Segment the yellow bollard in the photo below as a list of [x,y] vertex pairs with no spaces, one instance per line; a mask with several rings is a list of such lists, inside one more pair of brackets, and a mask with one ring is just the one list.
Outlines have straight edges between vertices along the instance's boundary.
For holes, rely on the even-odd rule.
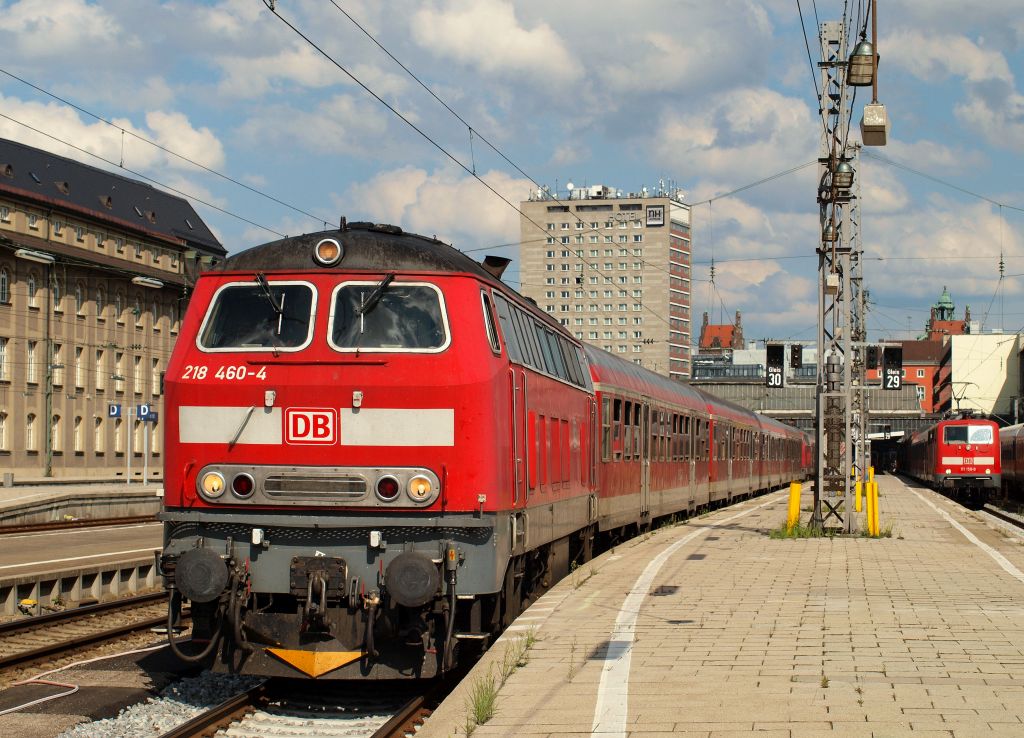
[[794,527],[798,524],[800,515],[801,484],[795,481],[790,483],[790,491],[787,522],[787,533],[791,533]]
[[874,498],[872,493],[874,482],[868,482],[865,490],[866,492],[866,516],[865,523],[868,535],[872,537],[874,536]]
[[860,480],[855,483],[855,512],[859,513],[862,512],[862,498],[863,484]]
[[868,470],[868,478],[870,482],[874,482],[874,478],[875,476],[874,471],[874,467],[869,465]]
[[873,499],[873,522],[874,534],[877,538],[880,534],[879,505],[878,490],[878,482],[872,482],[873,489],[872,493]]

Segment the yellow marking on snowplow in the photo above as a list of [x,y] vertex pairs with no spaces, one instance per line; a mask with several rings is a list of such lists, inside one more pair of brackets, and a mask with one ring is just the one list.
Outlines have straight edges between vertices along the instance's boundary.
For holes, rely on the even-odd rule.
[[267,648],[268,652],[300,671],[315,678],[362,658],[363,652],[331,651],[313,651],[276,648]]

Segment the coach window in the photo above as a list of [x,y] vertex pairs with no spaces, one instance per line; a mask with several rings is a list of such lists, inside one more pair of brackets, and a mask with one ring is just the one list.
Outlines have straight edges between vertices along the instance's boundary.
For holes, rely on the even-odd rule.
[[602,397],[602,411],[601,415],[602,423],[601,448],[601,459],[605,462],[609,461],[611,457],[611,434],[612,424],[610,412],[611,400],[607,397]]
[[382,281],[344,283],[335,288],[330,319],[329,340],[331,347],[338,351],[401,352],[440,352],[448,347],[450,340],[443,298],[439,289],[433,284],[394,282],[385,277]]
[[613,403],[613,441],[612,445],[613,455],[613,459],[617,461],[623,457],[623,406],[623,401],[619,398],[614,398]]
[[485,292],[481,291],[482,306],[486,331],[489,344],[493,353],[500,356],[500,347],[496,327],[494,323],[493,315],[489,298]]
[[313,323],[313,286],[305,282],[268,282],[264,279],[260,282],[235,282],[224,285],[216,291],[199,333],[197,344],[201,350],[212,352],[237,351],[296,351],[306,347],[311,342]]
[[634,444],[633,451],[634,457],[639,459],[641,457],[643,436],[641,422],[641,412],[642,406],[638,403],[634,403],[633,408],[634,412],[633,419],[633,423],[634,427],[633,432]]

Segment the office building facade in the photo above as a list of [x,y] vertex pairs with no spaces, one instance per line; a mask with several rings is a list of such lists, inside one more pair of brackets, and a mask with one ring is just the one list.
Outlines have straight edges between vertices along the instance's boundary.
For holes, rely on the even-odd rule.
[[530,199],[520,203],[521,216],[520,265],[521,292],[555,317],[579,339],[677,380],[687,379],[691,372],[691,278],[692,256],[690,209],[678,191],[626,193],[599,186],[571,190],[560,198],[545,188],[532,193]]

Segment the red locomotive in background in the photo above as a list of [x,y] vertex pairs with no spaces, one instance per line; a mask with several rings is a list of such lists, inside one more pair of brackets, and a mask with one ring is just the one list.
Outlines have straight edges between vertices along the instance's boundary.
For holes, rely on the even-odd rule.
[[456,664],[460,644],[485,644],[546,588],[591,556],[596,540],[647,528],[658,518],[696,510],[782,485],[808,474],[812,456],[807,435],[576,341],[560,324],[500,281],[497,263],[480,264],[444,243],[385,226],[342,223],[342,229],[287,238],[238,253],[198,279],[166,377],[165,543],[161,566],[171,596],[170,620],[188,599],[195,628],[191,644],[171,643],[180,657],[239,673],[334,678],[432,677]]
[[1002,474],[1000,446],[1000,430],[995,422],[980,418],[965,417],[941,421],[913,434],[901,444],[897,461],[898,469],[934,488],[948,491],[954,496],[976,504],[984,502],[991,493],[1000,489]]

